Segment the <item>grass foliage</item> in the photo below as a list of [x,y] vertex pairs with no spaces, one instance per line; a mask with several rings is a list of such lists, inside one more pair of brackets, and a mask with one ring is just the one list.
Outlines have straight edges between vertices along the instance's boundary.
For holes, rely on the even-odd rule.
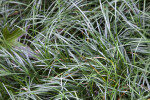
[[[0,53],[0,100],[145,100],[150,98],[150,33],[150,4],[149,0],[0,0],[0,36],[1,40]],[[22,50],[18,52],[16,49],[19,45],[12,45],[18,43],[25,47],[28,46],[29,50],[35,53],[37,53],[31,57],[26,51]],[[11,45],[3,46],[4,41]],[[19,37],[18,41],[11,40]],[[26,35],[21,36],[22,32]],[[7,36],[10,39],[6,39]]]

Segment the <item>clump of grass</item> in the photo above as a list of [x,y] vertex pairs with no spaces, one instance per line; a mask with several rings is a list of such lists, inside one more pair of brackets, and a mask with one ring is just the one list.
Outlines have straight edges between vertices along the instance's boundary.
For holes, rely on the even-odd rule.
[[150,53],[149,16],[149,2],[145,0],[141,1],[129,0],[67,0],[30,0],[25,1],[19,0],[14,1],[10,0],[7,1],[3,0],[0,3],[0,14],[1,38],[4,38],[2,30],[7,26],[10,26],[13,30],[16,26],[22,29],[25,35],[21,37],[19,42],[31,48],[32,52],[37,53],[32,60],[26,52],[22,51],[23,56],[16,51],[14,47],[6,48],[1,45],[0,52],[0,97],[2,100],[11,99],[13,100],[18,99],[29,100],[27,99],[40,100],[58,99],[77,100],[104,100],[115,99],[119,100],[128,99],[132,100],[137,99],[141,100],[150,98],[149,92],[150,90],[149,80]]

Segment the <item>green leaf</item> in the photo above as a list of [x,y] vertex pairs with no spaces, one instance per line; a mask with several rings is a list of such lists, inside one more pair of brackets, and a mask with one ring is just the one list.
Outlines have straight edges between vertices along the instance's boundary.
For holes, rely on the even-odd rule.
[[16,29],[7,36],[6,41],[12,42],[16,40],[17,38],[18,40],[18,37],[22,35],[24,32],[24,31],[19,28]]
[[8,44],[10,46],[17,46],[21,43],[17,42],[17,40],[24,32],[22,29],[18,28],[17,28],[11,32],[10,33],[7,26],[5,27],[4,27],[2,32],[4,40],[0,39],[1,40],[3,44],[0,44],[4,46],[6,44]]
[[2,33],[4,38],[7,39],[7,37],[8,37],[10,33],[7,26],[6,25],[3,29]]

